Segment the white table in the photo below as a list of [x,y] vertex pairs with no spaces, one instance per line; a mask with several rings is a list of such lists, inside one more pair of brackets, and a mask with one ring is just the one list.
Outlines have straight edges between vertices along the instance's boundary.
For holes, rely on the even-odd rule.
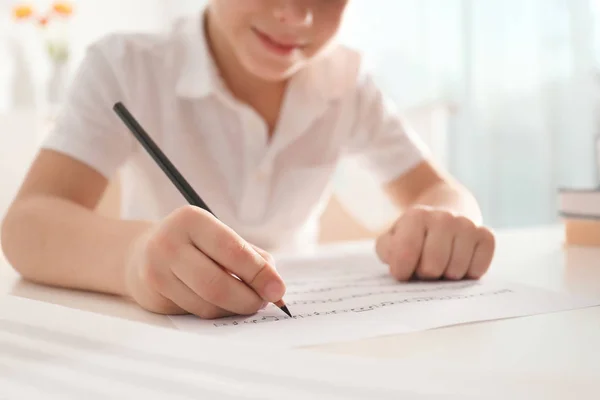
[[[524,379],[541,379],[559,393],[582,392],[600,398],[600,307],[560,313],[467,325],[360,341],[351,343],[313,347],[307,350],[350,354],[369,357],[413,359],[420,360],[429,359],[471,364],[489,363],[509,369],[517,368],[528,372]],[[498,232],[498,250],[489,277],[499,277],[546,288],[584,294],[600,294],[600,249],[563,248],[561,226],[552,226],[510,231]],[[42,287],[21,280],[0,255],[0,295],[8,294],[165,327],[174,327],[168,318],[143,311],[137,306],[115,297]],[[14,194],[31,158],[35,153],[36,137],[32,125],[28,135],[18,126],[21,136],[0,129],[0,149],[4,149],[0,158],[0,218],[4,213],[7,203]],[[4,127],[11,126],[4,120]]]
[[[491,362],[508,367],[517,366],[554,378],[565,376],[589,375],[594,371],[600,377],[600,307],[558,313],[458,326],[440,329],[359,341],[352,343],[314,347],[310,350],[358,355],[367,357],[432,358],[469,363]],[[562,248],[562,227],[543,227],[499,232],[498,252],[489,275],[551,289],[586,294],[600,294],[600,249]],[[4,293],[165,327],[173,327],[168,318],[143,311],[137,306],[115,297],[44,287],[22,281],[3,258],[0,262],[0,295]],[[600,378],[596,388],[600,394]],[[558,384],[554,380],[548,384]]]

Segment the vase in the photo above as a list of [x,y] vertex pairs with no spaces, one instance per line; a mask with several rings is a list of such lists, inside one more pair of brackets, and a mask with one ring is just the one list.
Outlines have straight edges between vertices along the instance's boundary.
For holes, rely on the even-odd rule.
[[51,61],[47,83],[46,92],[46,104],[50,111],[54,112],[59,108],[65,97],[68,75],[68,63],[65,61]]
[[38,135],[38,142],[42,143],[48,133],[52,130],[65,99],[68,82],[68,63],[65,61],[51,61],[49,67],[42,91],[41,118],[41,128]]
[[8,62],[11,72],[9,76],[9,83],[5,86],[9,89],[6,94],[8,97],[8,109],[13,110],[29,110],[35,107],[35,90],[32,73],[24,50],[14,38],[8,38],[9,57],[4,58],[9,60],[12,59],[12,63]]

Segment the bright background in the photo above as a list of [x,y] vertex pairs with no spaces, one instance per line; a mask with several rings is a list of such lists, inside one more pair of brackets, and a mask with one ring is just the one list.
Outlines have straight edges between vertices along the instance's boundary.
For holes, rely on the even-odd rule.
[[[599,184],[594,145],[599,129],[598,62],[600,58],[600,42],[596,27],[600,17],[598,1],[589,0],[352,0],[341,35],[343,41],[364,51],[376,67],[377,77],[388,94],[405,110],[442,104],[453,108],[453,113],[441,121],[432,144],[443,163],[474,192],[481,203],[487,223],[495,227],[512,227],[551,223],[556,220],[556,189],[562,186],[591,186]],[[71,71],[75,69],[87,45],[107,32],[164,29],[176,16],[201,9],[204,0],[79,0],[70,26],[72,50]],[[9,115],[19,109],[36,107],[49,70],[36,33],[28,26],[18,26],[9,18],[12,1],[0,0],[0,115]],[[351,201],[366,178],[354,174],[340,177],[339,183]],[[363,221],[376,220],[375,207],[361,207]],[[44,6],[48,1],[32,1],[35,6]],[[15,132],[0,132],[1,136]]]

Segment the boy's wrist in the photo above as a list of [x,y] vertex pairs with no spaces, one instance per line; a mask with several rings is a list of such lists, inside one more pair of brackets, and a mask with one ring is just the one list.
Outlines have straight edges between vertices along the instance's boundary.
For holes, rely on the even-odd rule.
[[141,250],[144,248],[143,243],[145,243],[155,224],[146,222],[142,222],[139,226],[136,226],[129,242],[125,249],[122,262],[119,264],[122,265],[119,276],[119,293],[124,297],[132,298],[132,275],[136,270],[135,266],[140,262]]

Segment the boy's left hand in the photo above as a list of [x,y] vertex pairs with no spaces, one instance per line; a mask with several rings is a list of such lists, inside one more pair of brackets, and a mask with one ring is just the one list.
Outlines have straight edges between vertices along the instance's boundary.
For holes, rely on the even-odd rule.
[[408,209],[396,222],[390,230],[379,237],[376,243],[377,256],[384,262],[389,265],[391,274],[400,281],[407,281],[414,277],[423,280],[435,280],[443,278],[451,280],[472,279],[479,279],[486,273],[491,263],[495,248],[495,236],[487,227],[478,226],[466,217],[457,215],[449,211],[423,206]]

